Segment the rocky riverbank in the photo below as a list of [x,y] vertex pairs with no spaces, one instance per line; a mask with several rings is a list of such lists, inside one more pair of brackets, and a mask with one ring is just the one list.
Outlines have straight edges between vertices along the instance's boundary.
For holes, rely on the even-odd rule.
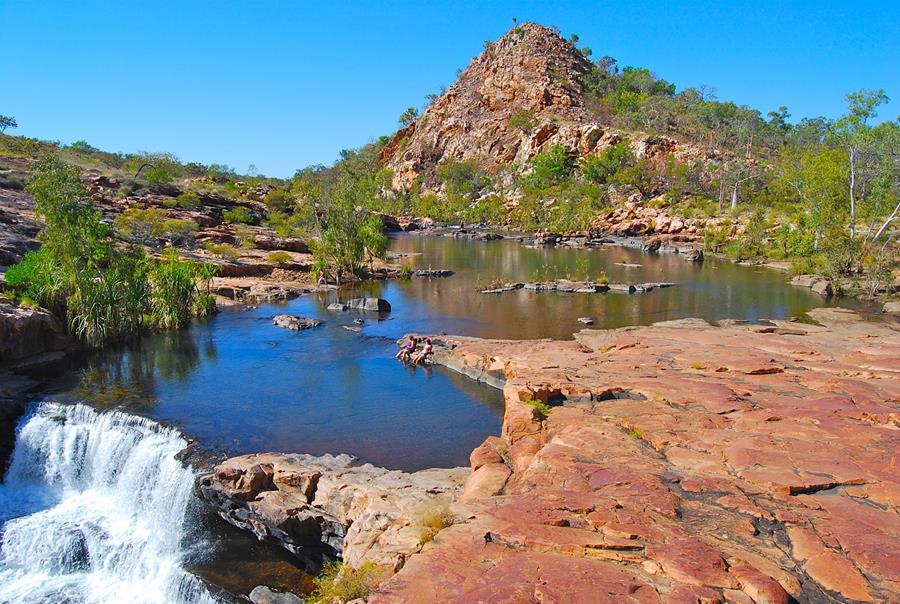
[[[900,448],[900,332],[896,323],[866,321],[852,311],[819,308],[809,313],[818,325],[776,321],[768,325],[708,324],[694,319],[646,327],[581,331],[574,341],[499,341],[449,337],[438,339],[437,362],[504,389],[506,405],[502,434],[488,438],[471,456],[471,472],[459,494],[454,523],[397,558],[387,559],[369,540],[344,537],[340,551],[352,565],[371,557],[399,571],[368,599],[372,602],[478,601],[657,602],[881,602],[900,598],[900,524],[897,520],[900,486],[895,459]],[[271,463],[273,486],[279,458],[228,461],[209,477],[208,489],[238,489],[247,467]],[[357,477],[344,478],[340,470],[315,492],[312,504],[325,510],[333,493],[356,490]],[[366,506],[384,506],[383,497],[340,497],[335,505],[367,518]],[[413,523],[401,515],[378,515],[379,534],[399,534]],[[257,510],[285,495],[272,486],[240,504]],[[274,505],[268,518],[287,518],[289,507]],[[391,479],[406,485],[413,474]]]

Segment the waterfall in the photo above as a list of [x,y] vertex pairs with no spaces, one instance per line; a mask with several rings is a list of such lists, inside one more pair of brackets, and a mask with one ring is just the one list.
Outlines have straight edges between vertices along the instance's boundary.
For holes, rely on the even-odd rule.
[[119,412],[100,413],[87,406],[43,403],[20,425],[12,460],[0,493],[0,603],[186,603],[209,604],[216,602],[197,579],[182,568],[188,502],[192,496],[194,474],[174,457],[187,444],[178,432],[149,420]]

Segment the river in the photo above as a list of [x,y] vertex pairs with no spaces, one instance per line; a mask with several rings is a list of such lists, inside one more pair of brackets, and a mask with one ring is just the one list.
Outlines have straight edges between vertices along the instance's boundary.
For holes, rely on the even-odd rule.
[[[325,291],[280,304],[232,309],[180,331],[153,335],[130,347],[102,352],[77,362],[49,384],[46,394],[20,425],[13,460],[0,490],[2,549],[0,556],[0,602],[215,602],[193,572],[242,593],[269,576],[233,570],[269,567],[272,581],[288,585],[304,579],[283,553],[252,544],[198,506],[191,493],[195,472],[174,457],[194,438],[209,457],[262,451],[349,452],[375,464],[407,470],[468,464],[468,453],[488,435],[498,433],[502,412],[501,393],[442,368],[411,368],[393,360],[394,340],[411,331],[503,338],[568,338],[581,327],[578,317],[590,317],[599,329],[688,317],[758,319],[798,317],[811,308],[829,303],[814,293],[786,285],[786,275],[768,269],[748,268],[713,259],[695,265],[676,255],[649,255],[622,246],[596,249],[528,248],[515,241],[473,241],[448,238],[402,236],[392,240],[391,249],[414,267],[455,270],[453,277],[367,283],[339,296],[375,295],[390,300],[393,312],[382,316],[327,311],[339,294]],[[568,294],[519,290],[497,295],[478,293],[491,282],[578,278],[597,279],[603,274],[613,283],[676,282],[675,286],[642,293]],[[284,312],[319,318],[323,325],[300,333],[272,326],[272,315]]]

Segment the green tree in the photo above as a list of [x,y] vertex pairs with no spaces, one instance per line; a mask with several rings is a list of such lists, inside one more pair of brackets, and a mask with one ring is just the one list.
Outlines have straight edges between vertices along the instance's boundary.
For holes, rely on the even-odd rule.
[[0,115],[0,131],[5,132],[9,128],[15,129],[18,125],[16,119],[10,116]]
[[413,122],[418,118],[419,114],[418,110],[414,107],[408,107],[400,116],[398,120],[401,125],[405,127],[406,126]]
[[621,141],[615,145],[608,147],[596,155],[589,156],[581,160],[579,169],[583,177],[589,181],[599,184],[605,184],[611,176],[634,161],[634,156],[628,141]]
[[888,102],[888,98],[884,90],[862,90],[848,94],[845,99],[848,107],[848,113],[834,123],[832,135],[838,144],[845,149],[848,157],[849,175],[849,183],[848,194],[850,211],[849,230],[851,239],[856,236],[858,182],[867,154],[873,143],[873,129],[870,121],[877,116],[877,107]]

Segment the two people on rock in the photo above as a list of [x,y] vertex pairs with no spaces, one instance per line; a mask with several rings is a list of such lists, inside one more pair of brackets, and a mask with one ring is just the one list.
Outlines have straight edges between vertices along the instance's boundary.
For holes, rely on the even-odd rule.
[[422,342],[422,349],[417,351],[420,338],[410,335],[406,343],[398,352],[395,356],[398,360],[410,362],[415,365],[420,364],[424,365],[429,356],[433,354],[433,346],[430,338],[424,338]]

